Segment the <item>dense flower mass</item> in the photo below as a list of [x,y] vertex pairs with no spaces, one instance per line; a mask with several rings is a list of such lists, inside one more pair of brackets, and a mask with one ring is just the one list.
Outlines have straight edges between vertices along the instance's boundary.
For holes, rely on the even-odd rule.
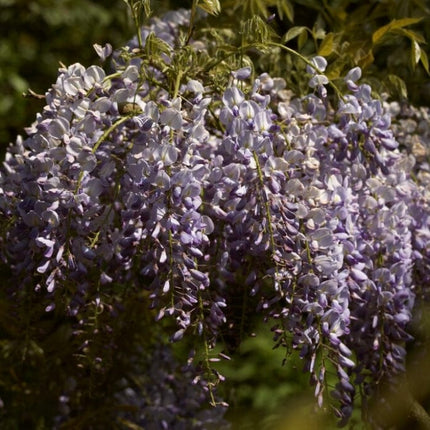
[[[26,139],[19,138],[8,150],[0,178],[0,208],[6,220],[1,247],[2,258],[12,267],[14,284],[9,293],[17,298],[30,291],[46,304],[46,312],[64,312],[79,337],[90,319],[90,309],[105,309],[111,319],[127,318],[120,308],[123,296],[145,293],[158,325],[166,324],[170,339],[194,338],[208,350],[220,340],[220,330],[235,323],[228,305],[238,291],[257,298],[259,312],[274,323],[275,345],[298,350],[311,377],[319,406],[329,402],[342,423],[349,419],[360,385],[369,396],[376,382],[402,372],[416,288],[423,294],[429,271],[429,185],[428,144],[406,131],[408,126],[428,132],[428,117],[418,124],[404,118],[390,124],[397,114],[396,107],[373,97],[369,85],[358,83],[362,72],[356,67],[344,78],[347,91],[333,108],[327,96],[326,60],[319,56],[308,64],[310,95],[292,100],[283,79],[263,74],[253,79],[250,67],[231,72],[230,86],[216,93],[204,79],[183,77],[171,91],[165,73],[155,65],[142,76],[141,58],[135,54],[128,62],[115,53],[116,70],[109,76],[100,66],[73,65],[60,69],[58,79],[46,96],[47,104],[30,128]],[[198,415],[203,424],[192,427],[183,420],[174,423],[177,407],[190,414],[206,402],[215,403],[214,387],[219,376],[210,368],[208,359],[187,368],[185,375],[196,382],[193,400],[183,407],[186,380],[168,382],[160,366],[173,367],[171,354],[161,349],[148,371],[155,375],[141,387],[132,387],[124,377],[115,396],[140,411],[136,422],[149,428],[206,428],[223,413]],[[178,41],[178,28],[189,20],[187,11],[171,13],[141,31],[143,40],[154,35],[162,40],[166,64],[171,63]],[[154,398],[153,379],[160,382],[161,400],[146,405],[144,398]],[[86,338],[76,352],[83,356],[91,349]],[[336,374],[335,387],[327,387],[327,373]],[[204,41],[190,41],[192,49],[204,49]],[[137,39],[125,51],[140,52]],[[105,350],[116,346],[107,344],[97,357],[103,363]],[[110,49],[97,48],[103,57]],[[159,417],[158,426],[150,420]]]

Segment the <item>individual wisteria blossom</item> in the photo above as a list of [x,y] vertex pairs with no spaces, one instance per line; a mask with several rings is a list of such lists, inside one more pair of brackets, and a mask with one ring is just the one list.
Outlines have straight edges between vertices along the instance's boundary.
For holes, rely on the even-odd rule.
[[[255,310],[272,321],[275,345],[297,350],[314,385],[318,406],[330,404],[342,425],[349,420],[358,395],[371,397],[378,382],[403,372],[408,334],[416,293],[416,274],[429,277],[429,216],[428,157],[420,156],[429,143],[412,142],[390,123],[393,107],[372,97],[370,86],[359,83],[361,69],[353,68],[345,78],[348,91],[333,108],[327,97],[326,59],[314,57],[308,66],[310,95],[292,100],[282,79],[263,73],[251,82],[251,67],[230,71],[230,85],[221,92],[214,92],[207,81],[185,77],[169,92],[167,72],[151,65],[152,80],[142,80],[141,57],[132,55],[128,62],[115,52],[115,70],[108,76],[101,67],[76,64],[60,69],[58,79],[46,96],[47,105],[27,130],[28,138],[19,138],[7,151],[0,179],[0,206],[7,228],[2,229],[1,257],[11,267],[14,284],[10,294],[27,291],[46,304],[46,313],[63,311],[75,331],[77,357],[90,356],[96,343],[84,331],[102,311],[114,322],[128,317],[121,307],[122,299],[135,295],[137,300],[147,300],[152,324],[161,326],[170,341],[199,344],[204,358],[190,360],[181,376],[167,347],[155,348],[153,364],[144,368],[135,362],[136,371],[149,373],[136,383],[123,374],[114,397],[122,404],[133,404],[136,413],[122,414],[145,428],[221,428],[224,408],[214,389],[223,377],[210,367],[209,350],[224,339],[225,330],[236,330],[237,318],[231,310],[237,297],[252,296],[258,304]],[[143,42],[153,34],[164,42],[166,67],[171,63],[179,36],[178,26],[188,23],[189,12],[179,11],[154,20],[150,27],[141,29]],[[116,349],[113,341],[97,351],[97,364],[107,362],[103,355]],[[111,54],[111,48],[95,46],[102,59]],[[202,412],[202,406],[211,403],[215,409]],[[135,38],[126,51],[139,48]]]

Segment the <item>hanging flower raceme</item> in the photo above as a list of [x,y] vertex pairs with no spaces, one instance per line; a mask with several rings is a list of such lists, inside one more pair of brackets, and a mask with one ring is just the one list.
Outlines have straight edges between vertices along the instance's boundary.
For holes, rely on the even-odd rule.
[[[185,12],[177,12],[142,30],[143,42],[154,34],[163,41],[166,70],[160,70],[155,63],[146,71],[138,54],[127,61],[114,53],[116,69],[110,76],[97,66],[74,65],[61,69],[56,83],[47,94],[47,104],[23,138],[8,149],[0,179],[0,208],[8,226],[3,232],[0,255],[11,268],[16,290],[29,291],[45,303],[47,312],[62,309],[79,337],[93,318],[87,309],[108,309],[112,322],[128,316],[120,310],[126,297],[147,300],[151,321],[166,331],[171,341],[190,339],[201,344],[206,355],[194,368],[189,361],[185,374],[198,383],[191,392],[198,410],[205,401],[217,404],[214,388],[221,378],[209,365],[208,350],[221,340],[224,328],[237,326],[229,305],[244,293],[256,297],[257,311],[274,321],[275,344],[297,350],[311,376],[319,406],[331,401],[342,424],[350,417],[360,384],[370,391],[375,383],[403,371],[407,333],[414,302],[414,270],[428,267],[428,189],[412,179],[413,164],[406,150],[400,149],[392,129],[390,114],[382,102],[371,97],[370,86],[358,83],[362,72],[355,67],[345,78],[348,91],[333,109],[327,100],[326,60],[318,56],[309,63],[310,86],[316,92],[299,99],[286,100],[284,80],[263,74],[250,82],[251,70],[247,66],[231,73],[230,86],[215,93],[208,82],[196,78],[179,80],[170,93],[167,69],[173,59],[179,24],[189,19]],[[154,395],[151,386],[135,388],[125,376],[114,397],[143,409],[136,422],[148,424],[148,408],[169,409],[167,423],[184,400],[173,394],[175,405],[163,405],[162,399],[151,405],[139,400],[140,393]],[[172,357],[161,348],[154,352],[161,367],[173,368]],[[168,400],[173,398],[164,370],[159,383]],[[330,370],[338,377],[330,393],[325,377]],[[80,355],[90,354],[92,344],[86,339],[78,349]],[[111,54],[108,48],[96,47],[103,57]],[[128,49],[139,49],[135,39]],[[222,416],[207,414],[208,421]]]

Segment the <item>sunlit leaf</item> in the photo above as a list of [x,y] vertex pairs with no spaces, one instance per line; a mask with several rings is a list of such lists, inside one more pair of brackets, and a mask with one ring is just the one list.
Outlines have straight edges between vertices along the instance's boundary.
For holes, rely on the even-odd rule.
[[403,28],[399,28],[401,29],[395,29],[394,32],[405,36],[409,38],[410,40],[414,40],[419,43],[426,43],[426,41],[424,37],[420,34],[411,30]]
[[307,32],[303,32],[299,35],[298,40],[298,49],[301,50],[303,48],[306,43],[308,39],[308,34]]
[[423,18],[404,18],[398,19],[393,20],[388,24],[380,28],[373,33],[372,38],[372,42],[375,44],[379,43],[383,37],[385,35],[389,32],[398,29],[420,22]]
[[379,42],[386,33],[390,30],[390,26],[389,25],[385,25],[387,26],[384,26],[375,31],[372,36],[372,42],[375,44]]
[[252,18],[244,22],[243,26],[243,30],[246,40],[251,43],[255,43],[263,45],[267,44],[276,34],[271,27],[267,25],[265,21],[257,15],[254,15]]
[[420,18],[405,18],[394,20],[391,22],[391,26],[393,29],[396,28],[400,28],[405,27],[410,25],[415,24],[419,22],[424,18],[422,17],[418,17]]
[[411,61],[413,70],[420,60],[421,56],[421,49],[418,43],[414,40],[413,40],[411,44]]
[[150,16],[152,12],[150,2],[151,4],[150,0],[123,0],[131,9],[134,13],[139,14],[140,14],[142,10],[143,10],[147,18]]
[[152,31],[147,37],[145,43],[145,51],[147,52],[148,56],[152,56],[156,54],[162,53],[169,54],[171,50],[171,47],[164,41],[160,38],[156,36]]
[[307,27],[303,26],[297,26],[290,28],[283,38],[283,42],[287,42],[297,37],[302,33],[308,31]]
[[151,4],[150,0],[145,0],[144,2],[143,0],[143,5],[145,13],[145,14],[148,18],[150,16],[152,12],[150,2]]
[[282,20],[284,14],[291,23],[295,22],[294,21],[294,7],[291,1],[287,0],[277,0],[277,10],[280,17]]
[[219,14],[221,10],[221,6],[219,2],[219,0],[201,0],[197,3],[198,7],[199,7],[208,13],[212,15],[217,15]]
[[334,50],[335,45],[334,42],[334,34],[332,33],[328,33],[322,42],[318,50],[318,55],[325,56],[325,57],[330,55]]
[[429,62],[427,54],[424,50],[421,50],[420,57],[421,63],[428,74],[430,75],[429,66]]
[[314,25],[313,32],[313,37],[316,39],[322,40],[323,39],[326,37],[326,31],[322,28],[317,27],[317,29]]

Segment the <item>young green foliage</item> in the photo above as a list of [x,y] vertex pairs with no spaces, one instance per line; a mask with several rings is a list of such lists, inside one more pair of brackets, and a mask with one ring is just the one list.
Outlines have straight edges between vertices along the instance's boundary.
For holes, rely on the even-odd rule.
[[196,0],[195,2],[199,8],[210,14],[215,16],[219,14],[221,10],[221,6],[219,0]]

